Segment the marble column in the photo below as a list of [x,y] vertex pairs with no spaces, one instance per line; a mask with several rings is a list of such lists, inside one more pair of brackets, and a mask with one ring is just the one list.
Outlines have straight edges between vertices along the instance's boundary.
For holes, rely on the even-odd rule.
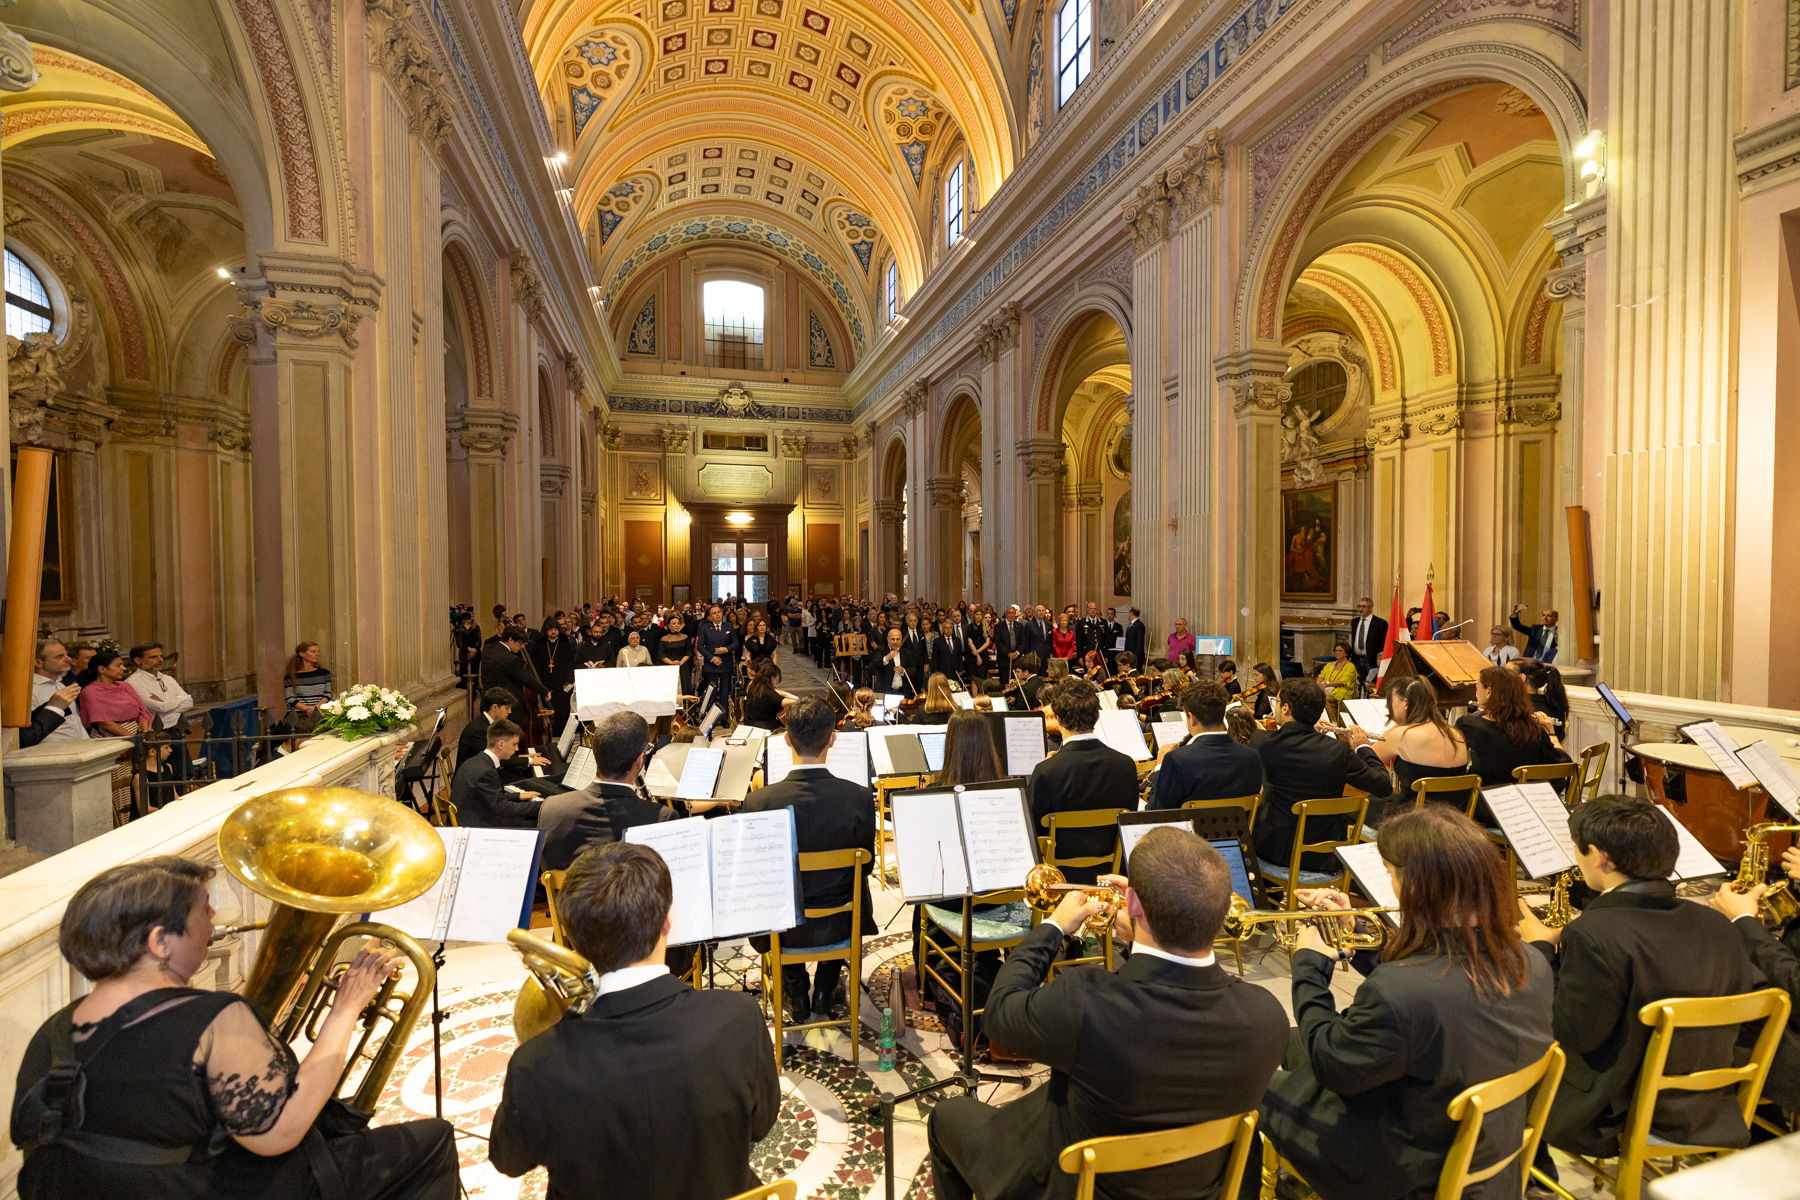
[[1130,360],[1133,390],[1132,418],[1132,597],[1155,641],[1173,625],[1172,615],[1166,612],[1165,557],[1168,477],[1176,470],[1176,459],[1164,427],[1165,407],[1160,392],[1164,358],[1163,328],[1167,306],[1166,249],[1171,203],[1163,178],[1159,175],[1123,205],[1122,216],[1130,231],[1134,253]]
[[872,576],[870,599],[880,601],[890,593],[899,594],[902,550],[903,509],[899,501],[882,499],[875,502],[873,508],[874,569]]
[[[1174,304],[1178,363],[1166,460],[1174,474],[1173,521],[1167,591],[1172,601],[1172,616],[1186,616],[1190,629],[1206,634],[1229,627],[1228,607],[1218,603],[1214,560],[1225,539],[1214,526],[1215,448],[1214,432],[1218,417],[1212,368],[1216,322],[1215,232],[1223,177],[1223,159],[1219,130],[1211,129],[1200,144],[1185,147],[1178,162],[1164,173],[1173,206],[1178,264]],[[1154,390],[1141,385],[1134,389],[1148,401],[1158,398]],[[1134,478],[1134,506],[1143,491]]]
[[1232,563],[1235,588],[1232,628],[1239,661],[1279,663],[1281,571],[1282,562],[1281,507],[1280,411],[1291,400],[1292,388],[1285,381],[1287,354],[1273,345],[1231,355],[1215,363],[1218,384],[1232,397],[1235,468],[1237,479],[1237,519],[1232,550],[1225,558]]
[[1601,653],[1608,682],[1615,688],[1711,700],[1721,698],[1726,667],[1730,499],[1726,490],[1732,456],[1733,353],[1730,341],[1736,278],[1737,202],[1733,150],[1739,67],[1737,11],[1733,0],[1626,0],[1610,13],[1608,109],[1613,125],[1607,144],[1608,320],[1605,444],[1605,551],[1601,573]]
[[1058,599],[1059,578],[1061,485],[1067,470],[1061,440],[1054,438],[1034,438],[1018,442],[1015,448],[1016,458],[1024,478],[1025,502],[1020,520],[1013,525],[1030,548],[1029,557],[1032,572],[1021,581],[1024,602],[1051,606],[1054,611],[1063,602]]
[[[4,24],[0,24],[0,91],[16,92],[28,89],[37,82],[38,72],[32,60],[32,49],[29,39],[8,29]],[[10,444],[11,422],[0,420],[0,527],[10,539],[12,485]],[[10,412],[10,404],[5,378],[0,378],[0,413]],[[16,747],[16,736],[8,731],[5,742]]]
[[[1557,475],[1555,524],[1554,603],[1573,638],[1577,605],[1590,605],[1591,594],[1575,595],[1569,567],[1570,549],[1565,509],[1600,502],[1602,472],[1597,461],[1590,465],[1589,457],[1599,449],[1601,437],[1587,438],[1585,428],[1602,410],[1588,402],[1590,376],[1603,381],[1605,337],[1592,341],[1586,337],[1590,281],[1604,270],[1606,197],[1602,195],[1578,205],[1548,226],[1563,264],[1547,272],[1543,292],[1552,301],[1561,301],[1560,417],[1557,442]],[[1576,658],[1592,661],[1594,647],[1576,647]],[[1590,524],[1590,540],[1600,533]],[[1591,549],[1597,553],[1601,545],[1595,540]]]
[[926,491],[929,503],[929,521],[932,533],[934,569],[929,596],[943,605],[963,597],[965,589],[962,518],[963,492],[961,479],[953,475],[929,478]]

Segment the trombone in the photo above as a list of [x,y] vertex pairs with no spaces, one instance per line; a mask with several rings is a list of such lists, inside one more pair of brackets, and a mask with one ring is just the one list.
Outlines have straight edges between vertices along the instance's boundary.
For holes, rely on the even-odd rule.
[[1223,936],[1236,939],[1248,936],[1261,926],[1267,925],[1279,948],[1291,953],[1297,944],[1300,931],[1284,922],[1318,921],[1321,936],[1335,951],[1352,951],[1379,948],[1385,941],[1385,930],[1380,923],[1371,921],[1367,930],[1356,919],[1400,912],[1400,908],[1394,906],[1342,909],[1254,910],[1241,896],[1233,893],[1223,928]]

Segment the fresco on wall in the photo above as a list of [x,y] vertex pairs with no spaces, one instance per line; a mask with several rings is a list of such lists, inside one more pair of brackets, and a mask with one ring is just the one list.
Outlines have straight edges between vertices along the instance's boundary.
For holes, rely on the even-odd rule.
[[1114,547],[1113,568],[1113,595],[1121,597],[1130,597],[1131,591],[1131,493],[1128,489],[1120,498],[1115,507],[1112,526]]

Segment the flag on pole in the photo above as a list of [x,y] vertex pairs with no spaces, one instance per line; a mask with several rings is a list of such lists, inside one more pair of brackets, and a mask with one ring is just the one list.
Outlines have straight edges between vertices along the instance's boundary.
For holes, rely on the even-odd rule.
[[1400,585],[1396,582],[1393,587],[1391,611],[1384,645],[1379,658],[1376,681],[1378,687],[1384,677],[1395,651],[1396,642],[1405,636]]
[[1433,606],[1432,591],[1432,584],[1428,581],[1419,624],[1419,640],[1431,640],[1435,637],[1437,630],[1437,621]]

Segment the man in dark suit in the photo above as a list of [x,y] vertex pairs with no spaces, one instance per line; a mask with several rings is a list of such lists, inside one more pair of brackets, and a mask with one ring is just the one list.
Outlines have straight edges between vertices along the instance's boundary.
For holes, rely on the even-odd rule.
[[961,626],[948,616],[939,622],[937,637],[931,643],[929,663],[931,672],[941,673],[950,679],[960,679],[963,674],[963,664],[966,642]]
[[[792,749],[795,764],[786,778],[751,794],[742,811],[757,812],[786,808],[793,809],[798,853],[861,849],[869,852],[872,860],[857,871],[849,869],[809,872],[802,876],[803,903],[805,908],[832,908],[851,902],[854,889],[860,889],[864,933],[874,929],[868,879],[874,851],[875,813],[871,790],[834,776],[825,766],[826,754],[836,739],[834,714],[823,701],[805,697],[788,706],[784,737]],[[781,979],[784,1006],[793,1023],[827,1019],[843,995],[839,981],[845,960],[831,959],[818,961],[809,996],[806,964],[783,965]],[[849,912],[810,920],[780,936],[783,948],[796,949],[833,945],[852,936]],[[768,938],[752,938],[758,952],[767,952]]]
[[1011,605],[1006,609],[1002,620],[996,623],[993,637],[999,676],[1003,681],[1012,678],[1017,657],[1024,652],[1024,632],[1017,605]]
[[[503,784],[516,784],[530,779],[532,788],[547,796],[564,792],[560,778],[567,765],[552,746],[542,750],[522,749],[500,764]],[[512,712],[511,693],[504,688],[488,688],[480,696],[485,710],[477,713],[464,727],[458,739],[458,757],[455,765],[458,770],[470,758],[480,754],[485,749],[487,731],[494,720],[509,720]]]
[[1140,610],[1134,606],[1129,609],[1130,619],[1126,624],[1123,635],[1126,641],[1125,650],[1133,655],[1140,666],[1148,667],[1148,661],[1145,656],[1147,629],[1141,618]]
[[1373,615],[1371,597],[1362,597],[1357,604],[1357,615],[1353,622],[1350,636],[1351,658],[1361,676],[1365,678],[1374,670],[1385,645],[1389,623],[1384,619]]
[[[1547,1120],[1545,1142],[1569,1153],[1611,1157],[1619,1152],[1619,1141],[1652,1030],[1637,1018],[1643,1005],[1672,997],[1717,997],[1754,991],[1766,985],[1724,915],[1678,897],[1668,877],[1680,852],[1676,829],[1648,801],[1610,794],[1577,806],[1569,815],[1569,829],[1584,883],[1599,894],[1563,929],[1548,929],[1532,915],[1521,918],[1518,932],[1557,967],[1553,1029],[1569,1060]],[[1670,1142],[1730,1147],[1746,1145],[1750,1135],[1737,1110],[1735,1091],[1665,1092],[1657,1105],[1651,1132]],[[1666,1068],[1672,1075],[1731,1065],[1739,1030],[1722,1027],[1684,1032],[1672,1044]],[[1759,1027],[1744,1031],[1752,1040]]]
[[[1100,711],[1099,690],[1087,680],[1072,677],[1059,684],[1050,695],[1050,705],[1064,733],[1061,749],[1038,763],[1029,780],[1028,791],[1035,835],[1045,832],[1044,818],[1053,813],[1116,808],[1134,812],[1138,806],[1137,766],[1130,757],[1106,745],[1093,733]],[[1097,828],[1073,830],[1059,835],[1053,851],[1058,858],[1098,857],[1112,853],[1118,842],[1116,825]],[[1092,882],[1102,870],[1098,867],[1076,867],[1063,869],[1070,882]]]
[[1117,621],[1117,610],[1109,606],[1105,611],[1104,622],[1105,628],[1102,635],[1103,649],[1109,672],[1117,670],[1117,656],[1121,651],[1117,648],[1119,640],[1125,636],[1124,626]]
[[749,1165],[751,1148],[774,1127],[781,1101],[779,1078],[762,1015],[754,998],[741,992],[691,989],[665,966],[672,884],[662,857],[649,847],[617,842],[584,854],[567,872],[558,907],[569,941],[597,972],[599,996],[584,1013],[572,1012],[513,1052],[491,1130],[488,1157],[498,1171],[515,1179],[538,1166],[548,1167],[550,1194],[628,1200],[720,1200],[760,1185]]
[[1111,623],[1101,615],[1097,602],[1087,601],[1086,613],[1076,624],[1078,656],[1084,659],[1088,652],[1096,650],[1104,653],[1113,647],[1109,638]]
[[709,608],[707,620],[701,624],[695,636],[694,655],[700,667],[702,691],[707,685],[715,688],[714,701],[721,703],[729,696],[740,645],[735,629],[723,621],[723,610],[718,604]]
[[[1274,712],[1280,728],[1257,748],[1264,768],[1265,785],[1254,834],[1258,858],[1281,867],[1289,866],[1297,818],[1291,806],[1301,801],[1342,796],[1346,785],[1368,792],[1372,797],[1387,797],[1393,790],[1389,773],[1360,730],[1353,728],[1344,741],[1325,735],[1314,729],[1324,709],[1325,695],[1314,679],[1295,678],[1283,681]],[[1351,816],[1317,818],[1308,822],[1307,840],[1348,839]],[[1342,869],[1335,856],[1310,852],[1300,867],[1305,870],[1338,872]]]
[[636,785],[650,754],[650,729],[644,719],[633,711],[614,712],[595,725],[592,735],[596,774],[595,791],[605,808],[608,821],[615,837],[622,839],[631,826],[657,823],[715,807],[716,802],[689,802],[686,814],[639,795]]
[[[1190,831],[1161,827],[1146,835],[1133,851],[1126,909],[1133,952],[1117,973],[1093,967],[1067,971],[1043,983],[1066,938],[1097,908],[1071,892],[1046,921],[1008,954],[988,997],[984,1028],[993,1040],[1052,1068],[1051,1082],[1000,1108],[960,1095],[940,1100],[927,1123],[935,1192],[939,1200],[1065,1199],[1075,1194],[1076,1176],[1060,1171],[1056,1161],[1065,1146],[1092,1137],[1140,1133],[1209,1121],[1255,1109],[1288,1044],[1288,1024],[1279,1001],[1264,990],[1234,977],[1216,963],[1211,945],[1225,917],[1232,884],[1223,857]],[[1108,1176],[1107,1196],[1122,1200],[1215,1193],[1227,1153],[1219,1152],[1157,1168]]]
[[512,695],[514,711],[522,711],[526,689],[530,688],[548,704],[548,689],[536,672],[525,653],[527,636],[524,628],[510,624],[502,633],[501,640],[484,649],[481,659],[481,685],[484,691],[490,688],[504,688]]
[[1178,809],[1187,801],[1253,796],[1261,791],[1263,780],[1262,762],[1256,751],[1233,740],[1223,725],[1228,698],[1222,685],[1210,680],[1189,685],[1181,694],[1180,702],[1189,736],[1187,743],[1170,751],[1157,770],[1148,807],[1152,809]]
[[1513,610],[1509,617],[1512,629],[1527,635],[1527,643],[1522,657],[1533,658],[1545,663],[1554,663],[1559,646],[1559,613],[1555,610],[1543,610],[1541,624],[1527,626],[1519,620],[1519,612],[1524,611],[1524,606],[1518,605]]
[[1038,605],[1033,616],[1023,626],[1025,638],[1024,651],[1038,655],[1040,663],[1047,663],[1053,656],[1052,634],[1054,625],[1049,608],[1044,605]]
[[565,791],[546,797],[538,807],[536,826],[545,836],[541,857],[541,868],[548,870],[566,870],[586,850],[618,840],[609,817],[606,802],[595,790]]
[[504,828],[535,828],[541,792],[523,789],[509,793],[501,771],[502,765],[517,751],[521,730],[507,719],[491,722],[486,733],[486,749],[463,764],[453,777],[451,800],[457,811],[458,824],[469,827]]

